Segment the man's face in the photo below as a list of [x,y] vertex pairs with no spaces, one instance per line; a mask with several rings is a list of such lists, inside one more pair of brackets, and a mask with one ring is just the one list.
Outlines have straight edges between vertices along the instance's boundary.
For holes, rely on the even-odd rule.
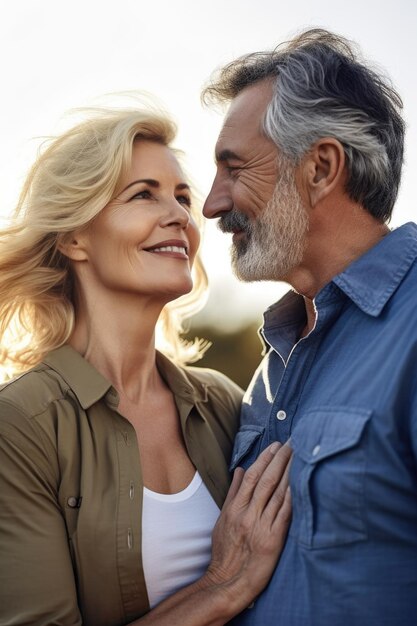
[[237,277],[245,281],[278,280],[288,280],[292,270],[300,265],[303,259],[309,223],[307,213],[296,185],[293,166],[283,160],[280,166],[277,182],[273,194],[262,213],[255,219],[249,219],[243,214],[233,210],[223,215],[219,220],[219,228],[224,232],[239,233],[234,235],[231,252],[232,266]]
[[220,217],[219,226],[223,232],[233,232],[232,262],[237,277],[248,281],[285,279],[290,271],[302,261],[305,237],[308,229],[308,218],[295,181],[295,168],[280,156],[274,143],[264,136],[262,126],[264,114],[272,96],[272,84],[268,81],[262,81],[243,90],[232,103],[216,146],[217,174],[203,210],[204,215],[209,218]]

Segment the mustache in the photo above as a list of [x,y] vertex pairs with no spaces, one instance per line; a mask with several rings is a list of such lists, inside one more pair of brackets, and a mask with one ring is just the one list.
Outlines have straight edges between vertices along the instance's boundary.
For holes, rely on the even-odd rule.
[[231,210],[220,217],[218,223],[218,228],[224,233],[230,233],[238,231],[243,231],[249,235],[251,228],[250,222],[248,217],[241,213],[235,210]]

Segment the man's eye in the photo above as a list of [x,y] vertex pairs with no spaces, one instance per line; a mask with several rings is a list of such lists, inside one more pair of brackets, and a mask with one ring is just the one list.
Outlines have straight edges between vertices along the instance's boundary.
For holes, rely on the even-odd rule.
[[187,207],[191,207],[191,198],[185,195],[180,195],[176,197],[176,198],[179,203],[182,204],[186,205]]

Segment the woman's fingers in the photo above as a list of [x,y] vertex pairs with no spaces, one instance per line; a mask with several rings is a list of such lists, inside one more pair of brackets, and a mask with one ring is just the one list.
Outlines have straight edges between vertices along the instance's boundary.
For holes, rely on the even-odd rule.
[[264,472],[274,458],[276,454],[282,446],[279,442],[274,442],[263,451],[252,465],[245,472],[238,491],[235,496],[235,504],[240,507],[246,507],[250,502],[253,496],[255,490]]
[[263,513],[272,525],[277,517],[280,513],[283,506],[289,490],[289,474],[291,462],[291,457],[276,487],[271,494],[269,500],[266,505]]
[[288,473],[290,460],[292,455],[292,451],[288,444],[285,444],[277,451],[258,479],[257,483],[253,492],[252,505],[258,509],[263,510],[271,504],[271,510],[277,510],[284,500],[285,492],[288,485]]
[[233,598],[239,597],[242,607],[246,606],[266,585],[273,571],[284,544],[291,516],[291,500],[288,488],[288,476],[291,451],[288,445],[284,446],[276,442],[261,453],[255,463],[245,472],[239,467],[235,472],[230,490],[221,514],[213,532],[212,559],[206,575],[218,585],[225,585],[226,590],[234,589]]
[[292,512],[291,495],[290,489],[288,486],[285,492],[284,499],[278,510],[273,522],[272,526],[272,530],[282,534],[282,539],[285,539],[287,532],[286,532],[290,523],[291,519]]
[[235,496],[239,490],[241,484],[245,473],[244,469],[240,467],[237,467],[234,472],[232,482],[223,505],[225,508],[229,503]]

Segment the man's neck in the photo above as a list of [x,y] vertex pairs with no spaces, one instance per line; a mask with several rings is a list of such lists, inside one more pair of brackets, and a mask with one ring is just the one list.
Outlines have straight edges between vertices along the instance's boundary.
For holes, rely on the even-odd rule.
[[[343,220],[336,228],[312,228],[308,235],[305,253],[303,260],[285,279],[299,294],[312,301],[321,289],[334,278],[360,257],[380,242],[389,232],[388,226],[367,215],[362,215],[362,219],[356,220],[354,224],[344,224]],[[310,313],[310,317],[314,322],[315,316]],[[311,319],[309,319],[309,330],[311,330]]]
[[389,228],[383,223],[378,222],[371,217],[365,216],[365,219],[357,221],[354,229],[350,223],[349,229],[342,224],[336,229],[320,234],[313,232],[309,233],[305,256],[302,263],[292,271],[291,275],[286,279],[298,293],[305,297],[307,316],[307,324],[302,336],[309,333],[314,327],[316,315],[314,304],[314,299],[318,292],[337,275],[343,272],[352,263],[381,241],[389,232]]

